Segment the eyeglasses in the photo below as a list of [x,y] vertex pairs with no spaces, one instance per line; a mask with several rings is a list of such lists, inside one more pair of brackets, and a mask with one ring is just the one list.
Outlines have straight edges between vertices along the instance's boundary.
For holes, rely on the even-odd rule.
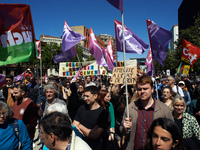
[[179,84],[179,86],[184,86],[184,84]]
[[11,82],[11,80],[6,80],[6,82]]

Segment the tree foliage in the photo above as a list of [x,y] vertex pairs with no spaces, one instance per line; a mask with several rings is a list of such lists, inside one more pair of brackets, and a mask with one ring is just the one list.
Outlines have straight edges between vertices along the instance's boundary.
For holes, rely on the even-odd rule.
[[62,52],[62,47],[60,46],[56,43],[51,43],[53,44],[46,44],[43,46],[41,46],[42,52],[41,51],[42,62],[45,67],[49,68],[56,67],[54,68],[58,69],[58,63],[56,64],[55,62],[54,64],[53,57],[54,56]]

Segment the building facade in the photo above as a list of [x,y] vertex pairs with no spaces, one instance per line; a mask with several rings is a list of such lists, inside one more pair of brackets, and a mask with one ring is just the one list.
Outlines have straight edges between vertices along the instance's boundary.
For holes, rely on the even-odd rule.
[[45,43],[50,44],[56,43],[60,46],[62,42],[62,38],[57,37],[49,36],[42,34],[40,37],[40,41]]
[[[87,38],[83,40],[82,40],[79,45],[80,45],[88,49],[89,49],[89,41],[90,33],[89,29],[82,25],[83,26],[74,26],[70,27],[72,30],[85,36]],[[105,48],[105,44],[104,41],[100,40],[102,39],[100,38],[99,37],[95,35],[96,38],[98,43],[100,46]]]
[[98,36],[103,42],[104,40],[105,46],[106,49],[108,44],[108,43],[111,38],[112,42],[115,58],[117,63],[117,58],[118,58],[117,54],[116,45],[116,40],[112,35],[104,34],[99,34]]
[[174,43],[178,40],[179,36],[179,29],[178,25],[174,25],[170,31],[172,34],[172,38],[170,42],[170,50],[173,51],[176,49],[176,44]]

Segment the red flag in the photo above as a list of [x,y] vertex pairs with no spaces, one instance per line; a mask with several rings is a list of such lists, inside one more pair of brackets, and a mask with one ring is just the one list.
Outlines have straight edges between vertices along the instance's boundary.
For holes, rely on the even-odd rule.
[[189,42],[184,39],[183,40],[182,49],[183,47],[182,55],[181,59],[186,62],[190,64],[191,66],[197,61],[200,56],[200,49],[196,46]]
[[21,4],[2,4],[1,2],[0,7],[0,28],[1,32],[0,34],[1,38],[0,47],[0,66],[10,64],[16,63],[27,62],[29,61],[31,57],[34,58],[37,56],[37,51],[35,45],[35,37],[32,19],[31,14],[30,7],[29,5]]

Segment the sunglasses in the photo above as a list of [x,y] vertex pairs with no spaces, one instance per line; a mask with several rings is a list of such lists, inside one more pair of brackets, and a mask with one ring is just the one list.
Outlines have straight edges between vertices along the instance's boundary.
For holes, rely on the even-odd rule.
[[6,82],[11,82],[13,80],[6,80]]

